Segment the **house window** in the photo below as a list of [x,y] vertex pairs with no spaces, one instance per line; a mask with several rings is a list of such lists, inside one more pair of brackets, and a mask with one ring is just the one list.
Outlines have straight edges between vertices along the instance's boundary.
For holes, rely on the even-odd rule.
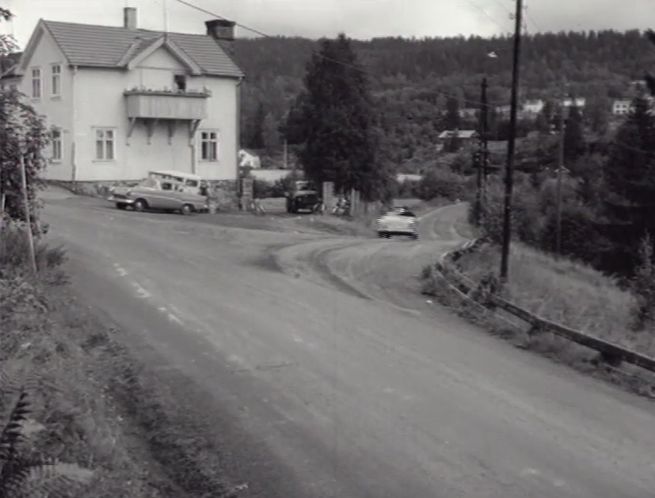
[[60,129],[53,129],[51,132],[51,144],[52,148],[51,153],[51,160],[54,162],[60,162],[62,159],[62,134]]
[[201,143],[201,160],[206,161],[217,161],[218,155],[218,133],[214,131],[202,131],[200,135]]
[[174,81],[175,87],[177,91],[186,91],[186,76],[181,74],[179,74],[174,76]]
[[100,160],[109,161],[114,160],[115,156],[114,145],[114,130],[106,128],[96,128],[96,160]]
[[32,78],[32,97],[36,99],[41,98],[41,68],[32,68],[31,72]]
[[61,92],[61,65],[57,64],[51,66],[51,96],[60,96]]

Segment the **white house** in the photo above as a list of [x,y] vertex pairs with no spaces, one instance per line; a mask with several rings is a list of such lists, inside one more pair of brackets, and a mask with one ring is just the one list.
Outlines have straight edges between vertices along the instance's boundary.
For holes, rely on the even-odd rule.
[[461,118],[468,119],[477,118],[479,111],[477,108],[463,108],[458,110],[458,113]]
[[45,177],[51,180],[100,182],[141,179],[151,170],[174,170],[198,174],[209,180],[236,180],[238,163],[239,87],[244,75],[230,55],[234,36],[234,23],[226,20],[207,20],[205,35],[151,31],[137,28],[137,9],[125,7],[123,27],[100,26],[40,20],[21,58],[17,71],[21,78],[19,88],[53,128],[50,161]]
[[586,105],[586,99],[584,98],[576,98],[574,99],[570,98],[566,98],[561,101],[561,105],[566,108],[572,107],[573,106],[578,108],[579,109],[583,109]]
[[530,115],[534,115],[538,114],[543,110],[545,103],[542,99],[536,99],[534,100],[526,100],[523,104],[522,109],[524,113]]
[[625,115],[629,113],[632,107],[632,99],[615,99],[612,104],[612,114],[617,115]]

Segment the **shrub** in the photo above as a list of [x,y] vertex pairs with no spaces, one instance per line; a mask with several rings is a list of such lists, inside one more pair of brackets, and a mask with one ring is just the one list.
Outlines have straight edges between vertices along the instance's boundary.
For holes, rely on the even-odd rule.
[[417,193],[420,181],[405,180],[398,183],[395,197],[399,199],[405,199],[417,197]]
[[655,322],[655,265],[653,261],[653,241],[649,234],[646,234],[641,243],[639,251],[639,264],[631,283],[631,289],[637,300],[634,312],[634,319],[633,328],[636,330],[642,330],[648,325],[653,325]]
[[416,187],[416,195],[423,200],[429,200],[441,197],[452,200],[464,198],[468,196],[470,180],[466,177],[458,174],[446,169],[430,169],[418,183]]
[[[0,278],[9,274],[28,268],[29,264],[29,259],[28,242],[24,223],[10,222],[0,227]],[[47,244],[38,240],[35,243],[35,253],[37,264],[37,268],[41,270],[49,269],[53,269],[61,265],[65,260],[65,252],[63,248],[59,247],[51,247]]]
[[266,198],[271,197],[272,188],[272,184],[264,180],[254,179],[253,182],[253,196],[256,198]]

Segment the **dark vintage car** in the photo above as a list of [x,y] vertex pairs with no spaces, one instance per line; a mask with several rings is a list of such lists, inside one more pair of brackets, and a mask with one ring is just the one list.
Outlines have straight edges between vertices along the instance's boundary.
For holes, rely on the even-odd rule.
[[295,184],[295,189],[292,193],[287,193],[286,208],[288,213],[311,212],[317,212],[321,209],[322,203],[322,199],[318,192],[314,187],[311,182],[305,181],[297,181]]
[[305,211],[308,212],[316,212],[320,209],[321,203],[321,199],[319,195],[316,191],[299,191],[287,197],[287,212],[292,213],[297,213]]

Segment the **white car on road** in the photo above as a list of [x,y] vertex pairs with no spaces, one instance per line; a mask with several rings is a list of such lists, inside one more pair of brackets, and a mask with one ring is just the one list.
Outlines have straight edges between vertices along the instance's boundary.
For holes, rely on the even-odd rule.
[[414,239],[418,239],[418,221],[415,214],[405,207],[399,207],[392,210],[377,219],[377,232],[379,237],[384,238],[388,238],[394,235],[403,235],[408,236]]

